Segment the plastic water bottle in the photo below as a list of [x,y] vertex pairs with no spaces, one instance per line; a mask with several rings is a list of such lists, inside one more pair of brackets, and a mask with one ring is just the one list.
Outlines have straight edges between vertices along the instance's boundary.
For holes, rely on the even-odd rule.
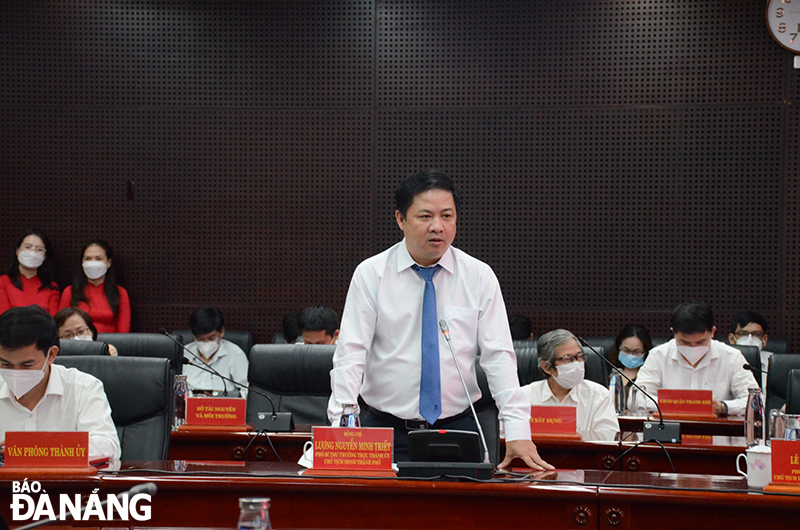
[[239,498],[240,514],[237,526],[237,530],[272,530],[268,512],[270,504],[270,498]]
[[360,427],[360,419],[357,413],[357,404],[343,404],[343,413],[341,417],[340,424],[341,427],[348,427],[355,428]]
[[625,399],[625,391],[624,378],[616,372],[612,372],[611,377],[610,375],[609,390],[614,403],[615,409],[617,415],[624,415],[626,406]]
[[176,430],[186,422],[186,399],[188,391],[187,379],[187,375],[176,375],[174,382],[174,390],[173,395],[175,415],[173,419],[172,430]]

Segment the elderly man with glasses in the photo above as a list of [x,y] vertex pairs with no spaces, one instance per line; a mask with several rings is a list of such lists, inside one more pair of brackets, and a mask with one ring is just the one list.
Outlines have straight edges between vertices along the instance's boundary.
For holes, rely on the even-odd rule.
[[581,434],[583,440],[600,440],[613,441],[620,429],[609,390],[600,384],[584,379],[586,356],[574,334],[564,329],[558,329],[542,335],[538,341],[538,357],[540,369],[548,378],[522,387],[529,397],[531,405],[560,406],[571,406],[576,407],[577,432]]

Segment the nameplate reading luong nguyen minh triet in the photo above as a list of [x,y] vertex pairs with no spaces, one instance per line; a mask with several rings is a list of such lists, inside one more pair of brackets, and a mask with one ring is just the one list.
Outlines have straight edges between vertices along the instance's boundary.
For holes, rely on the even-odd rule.
[[313,427],[313,470],[375,471],[391,471],[393,456],[393,428],[354,428],[332,427]]
[[244,425],[246,422],[246,399],[242,398],[188,398],[186,409],[186,425],[233,426]]
[[576,433],[576,407],[564,406],[531,406],[531,433]]
[[84,467],[89,465],[89,437],[88,432],[49,432],[33,431],[23,432],[14,431],[6,433],[5,442],[5,467]]

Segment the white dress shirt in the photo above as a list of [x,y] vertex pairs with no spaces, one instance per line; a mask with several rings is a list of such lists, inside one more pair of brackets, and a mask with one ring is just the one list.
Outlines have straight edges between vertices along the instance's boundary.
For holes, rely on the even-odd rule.
[[[219,349],[212,356],[207,365],[223,375],[243,385],[247,385],[248,359],[242,349],[235,344],[222,338]],[[219,376],[191,365],[184,365],[182,373],[187,376],[187,383],[190,390],[207,390],[223,392],[227,387],[228,397],[246,397],[246,389],[238,387],[229,381],[224,382]],[[197,356],[200,356],[196,341],[192,342],[185,347]],[[203,362],[195,357],[189,356],[191,363],[199,365]]]
[[[729,415],[743,415],[748,397],[748,389],[760,387],[752,373],[742,367],[747,361],[739,350],[716,340],[710,340],[710,349],[694,369],[678,351],[675,338],[668,342],[652,349],[638,373],[636,382],[657,400],[657,393],[660,388],[673,389],[711,390],[714,400],[726,402]],[[638,404],[654,411],[654,405],[645,396],[637,395]]]
[[108,457],[118,461],[122,453],[116,429],[111,418],[111,410],[101,381],[93,376],[71,368],[52,364],[48,383],[45,394],[33,410],[29,410],[16,400],[5,381],[0,378],[0,445],[4,445],[6,431],[87,431],[89,435],[89,457]]
[[[332,393],[327,416],[337,426],[344,403],[356,403],[359,392],[369,406],[403,419],[414,420],[422,419],[419,410],[419,395],[421,364],[421,329],[422,305],[425,282],[411,267],[414,263],[403,240],[385,251],[362,262],[355,270],[346,299],[331,375]],[[490,390],[504,421],[507,440],[530,439],[530,409],[527,397],[520,389],[516,369],[516,361],[505,308],[498,280],[489,266],[451,246],[437,263],[442,267],[434,277],[438,318],[447,320],[453,345],[473,403],[481,396],[476,378],[475,363],[481,351],[480,362],[487,376]],[[439,337],[442,419],[457,415],[470,407],[446,341],[440,332]]]
[[559,401],[553,393],[546,379],[531,383],[522,387],[528,396],[531,406],[571,406],[576,407],[576,431],[581,434],[583,440],[613,441],[620,429],[614,406],[609,389],[593,381],[585,380],[571,389],[563,401]]

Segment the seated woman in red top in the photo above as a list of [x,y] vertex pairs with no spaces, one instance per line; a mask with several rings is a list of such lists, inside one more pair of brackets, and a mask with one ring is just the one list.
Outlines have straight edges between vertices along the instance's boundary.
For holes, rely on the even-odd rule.
[[17,243],[17,249],[6,274],[0,277],[0,314],[10,308],[38,305],[53,315],[58,311],[59,290],[54,280],[54,273],[49,241],[47,237],[39,230],[34,228],[25,233]]
[[72,286],[66,288],[62,294],[59,308],[76,307],[83,310],[90,315],[99,333],[130,333],[130,304],[127,290],[117,285],[116,274],[113,265],[113,249],[107,242],[95,240],[85,246],[82,253],[82,267],[75,275]]

